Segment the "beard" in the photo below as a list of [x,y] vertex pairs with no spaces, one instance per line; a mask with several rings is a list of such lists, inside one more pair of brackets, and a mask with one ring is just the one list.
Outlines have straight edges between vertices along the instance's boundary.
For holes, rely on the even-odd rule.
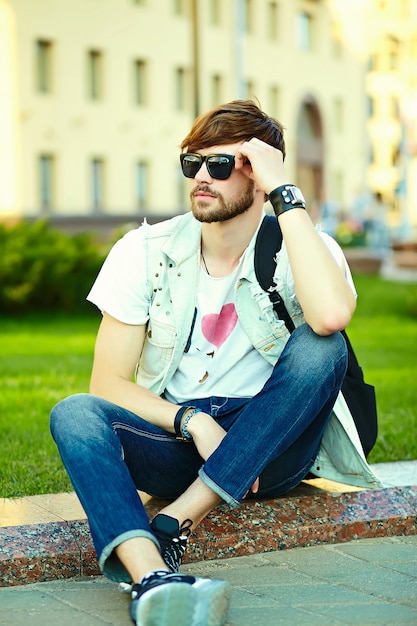
[[[238,197],[227,202],[224,199],[223,195],[210,189],[209,185],[198,185],[190,192],[191,207],[193,215],[198,221],[207,223],[218,222],[224,222],[244,213],[252,206],[254,199],[254,189],[255,185],[254,181],[248,179],[247,184]],[[218,202],[207,202],[197,198],[193,195],[197,191],[202,191],[214,195]]]

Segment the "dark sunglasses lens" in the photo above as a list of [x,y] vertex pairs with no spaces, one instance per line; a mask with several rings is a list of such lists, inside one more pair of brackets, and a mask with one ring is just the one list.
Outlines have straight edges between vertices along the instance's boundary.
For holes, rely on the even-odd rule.
[[233,166],[234,162],[234,158],[232,156],[224,155],[214,155],[207,158],[207,168],[209,173],[211,177],[222,180],[226,179],[230,176]]
[[194,178],[200,168],[202,163],[202,159],[198,155],[188,154],[182,154],[181,157],[181,161],[182,169],[184,176],[190,178]]

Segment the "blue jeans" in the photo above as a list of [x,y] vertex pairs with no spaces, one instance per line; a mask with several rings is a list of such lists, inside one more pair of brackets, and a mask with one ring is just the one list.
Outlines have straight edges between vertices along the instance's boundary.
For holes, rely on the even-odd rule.
[[114,552],[114,548],[129,538],[141,536],[158,543],[150,528],[147,514],[136,490],[141,490],[155,497],[169,499],[178,497],[198,476],[231,506],[237,506],[256,478],[260,476],[260,486],[257,498],[279,496],[296,486],[308,473],[318,452],[322,436],[344,377],[347,359],[346,345],[340,333],[324,337],[316,335],[305,323],[293,332],[263,389],[252,398],[235,399],[214,397],[186,402],[212,415],[228,433],[217,449],[204,463],[193,443],[180,442],[172,435],[132,413],[104,399],[88,394],[73,395],[58,403],[51,412],[51,431],[59,450],[65,467],[87,515],[100,566],[104,574],[117,581],[130,579]]

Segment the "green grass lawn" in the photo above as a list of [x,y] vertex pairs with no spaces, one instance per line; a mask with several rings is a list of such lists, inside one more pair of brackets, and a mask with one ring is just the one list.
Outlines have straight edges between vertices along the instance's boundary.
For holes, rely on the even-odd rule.
[[[67,491],[71,487],[49,432],[49,411],[55,403],[71,393],[87,391],[95,336],[100,319],[99,315],[94,313],[86,316],[31,316],[14,319],[0,317],[0,497],[8,497]],[[370,462],[378,462],[417,459],[417,354],[417,286],[392,283],[367,276],[356,276],[355,281],[359,295],[357,311],[348,331],[364,371],[366,381],[376,386],[379,418],[379,439],[369,458]]]
[[358,294],[357,309],[348,329],[348,333],[364,371],[366,381],[376,387],[379,428],[378,440],[368,459],[372,463],[417,459],[417,284],[400,284],[361,275],[354,278]]
[[1,387],[0,402],[0,496],[7,497],[69,491],[71,487],[49,431],[49,414],[53,405],[65,396],[75,392],[88,391],[94,341],[99,322],[99,315],[90,315],[85,317],[45,316],[10,319],[1,319],[0,332],[0,383]]

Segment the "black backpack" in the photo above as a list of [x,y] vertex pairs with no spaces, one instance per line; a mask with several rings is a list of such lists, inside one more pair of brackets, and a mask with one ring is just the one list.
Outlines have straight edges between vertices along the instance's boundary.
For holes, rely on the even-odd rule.
[[[346,332],[341,331],[346,342],[348,351],[348,363],[346,375],[342,387],[342,392],[354,420],[365,455],[367,456],[375,444],[377,437],[377,412],[375,390],[373,386],[365,383],[362,369],[359,365],[355,354]],[[256,276],[260,285],[268,294],[278,317],[284,321],[290,333],[295,327],[282,299],[277,291],[268,291],[270,287],[274,285],[273,278],[276,266],[275,257],[282,244],[282,234],[276,216],[266,216],[260,227],[255,245],[254,263]]]

